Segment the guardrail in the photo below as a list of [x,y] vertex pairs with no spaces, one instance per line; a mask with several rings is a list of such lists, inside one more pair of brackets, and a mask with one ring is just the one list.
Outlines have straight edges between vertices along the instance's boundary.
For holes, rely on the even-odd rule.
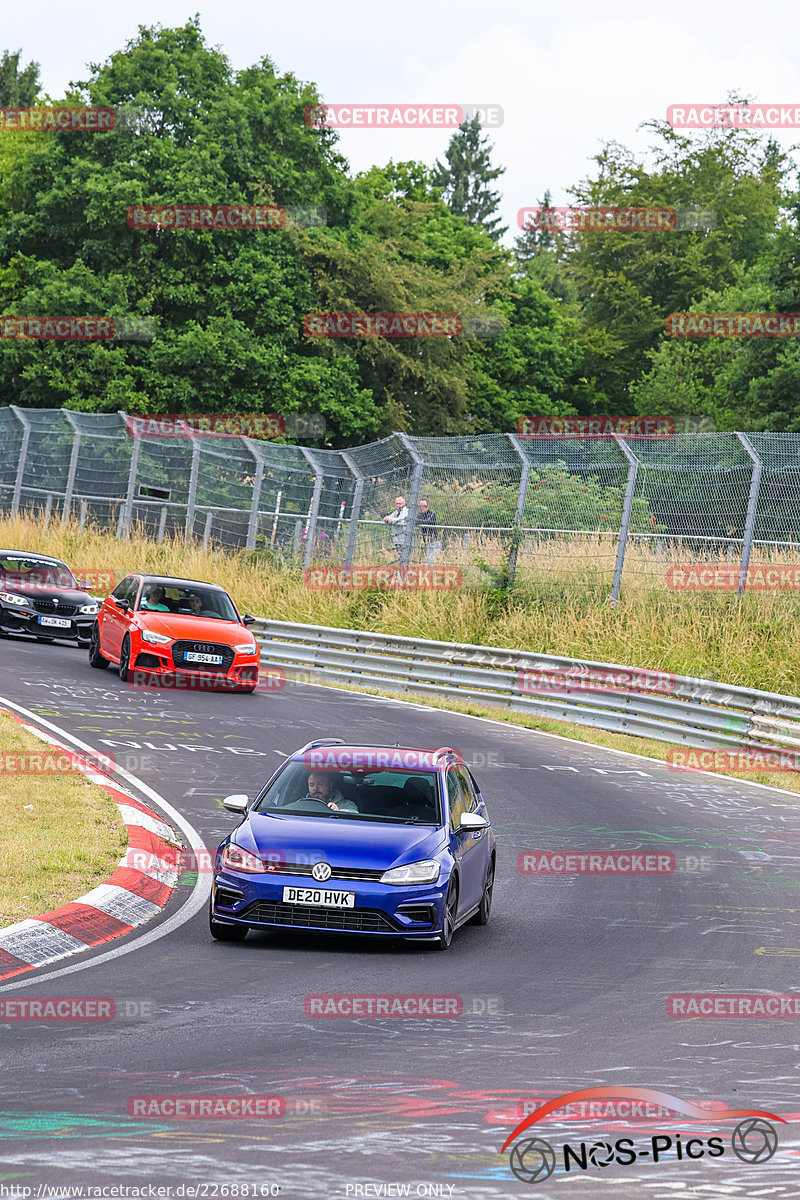
[[[477,701],[497,707],[703,749],[800,749],[800,698],[745,688],[700,678],[504,648],[452,643],[330,627],[296,624],[259,618],[252,627],[269,665],[280,666],[288,676],[361,688]],[[547,676],[563,684],[563,693],[555,695],[539,683]]]

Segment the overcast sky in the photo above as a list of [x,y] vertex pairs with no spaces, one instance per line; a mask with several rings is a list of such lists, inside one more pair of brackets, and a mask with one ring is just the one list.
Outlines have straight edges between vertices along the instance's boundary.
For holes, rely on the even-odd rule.
[[[606,139],[644,150],[653,137],[637,127],[645,120],[665,117],[669,103],[723,101],[731,90],[769,103],[800,104],[800,7],[795,0],[777,0],[762,6],[733,0],[707,0],[701,4],[646,6],[635,0],[602,5],[595,0],[518,4],[503,0],[403,0],[379,4],[361,0],[297,0],[284,4],[268,0],[209,0],[185,4],[175,0],[139,0],[131,5],[83,0],[39,0],[33,5],[5,4],[0,48],[23,50],[23,62],[38,60],[46,92],[59,98],[70,80],[86,78],[87,63],[101,61],[135,36],[139,24],[179,25],[199,10],[205,38],[225,51],[235,69],[249,66],[266,53],[281,71],[315,83],[328,103],[366,102],[495,103],[504,107],[504,124],[492,133],[494,163],[507,169],[498,182],[503,194],[502,216],[514,235],[518,208],[535,205],[549,186],[555,203],[568,203],[567,188],[593,171],[591,159]],[[391,159],[418,159],[430,164],[445,153],[450,134],[440,130],[360,130],[343,131],[339,147],[355,172]],[[776,134],[785,147],[800,142],[800,128]]]

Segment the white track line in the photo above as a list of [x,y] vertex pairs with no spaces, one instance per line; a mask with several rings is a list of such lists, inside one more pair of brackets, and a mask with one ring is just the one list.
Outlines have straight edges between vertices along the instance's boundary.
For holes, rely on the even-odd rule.
[[[145,946],[174,931],[193,917],[204,905],[210,893],[210,874],[198,872],[197,879],[186,901],[178,911],[157,927],[139,935],[119,946],[90,959],[54,971],[22,978],[0,986],[0,993],[32,986],[79,971],[88,969],[117,958]],[[204,840],[183,815],[155,791],[137,777],[123,768],[117,767],[114,772],[161,809],[182,832],[192,850],[207,852]],[[44,727],[96,758],[101,752],[49,721],[0,695],[0,706],[12,709],[34,725]]]

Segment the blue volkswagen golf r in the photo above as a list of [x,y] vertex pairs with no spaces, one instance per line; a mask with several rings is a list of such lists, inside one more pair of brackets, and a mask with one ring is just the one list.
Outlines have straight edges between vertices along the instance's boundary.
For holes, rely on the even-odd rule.
[[244,815],[240,825],[221,844],[215,857],[210,913],[210,934],[222,941],[243,941],[249,928],[334,932],[427,940],[446,950],[457,928],[470,920],[483,926],[489,919],[495,873],[495,840],[481,792],[458,753],[448,747],[432,750],[346,744],[338,738],[312,741],[285,761],[251,804],[245,795],[228,796],[222,803],[230,810]]

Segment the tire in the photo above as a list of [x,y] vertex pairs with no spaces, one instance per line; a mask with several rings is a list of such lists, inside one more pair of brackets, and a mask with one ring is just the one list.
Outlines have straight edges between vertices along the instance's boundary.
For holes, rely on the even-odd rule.
[[481,900],[479,910],[471,920],[472,924],[483,926],[488,923],[491,911],[492,901],[492,896],[495,873],[495,860],[493,856],[488,867],[484,891]]
[[209,907],[209,929],[212,937],[218,941],[238,943],[244,941],[248,931],[248,927],[239,925],[228,925],[218,922],[214,919],[211,907]]
[[127,681],[129,675],[130,661],[130,637],[126,634],[123,640],[121,647],[119,667],[119,676],[122,681]]
[[104,657],[100,652],[99,629],[97,625],[93,625],[89,642],[89,663],[91,667],[99,670],[106,669],[109,665],[109,660]]
[[435,945],[438,950],[447,950],[451,944],[455,930],[458,896],[458,888],[455,880],[451,878],[446,895],[442,929],[436,939]]

